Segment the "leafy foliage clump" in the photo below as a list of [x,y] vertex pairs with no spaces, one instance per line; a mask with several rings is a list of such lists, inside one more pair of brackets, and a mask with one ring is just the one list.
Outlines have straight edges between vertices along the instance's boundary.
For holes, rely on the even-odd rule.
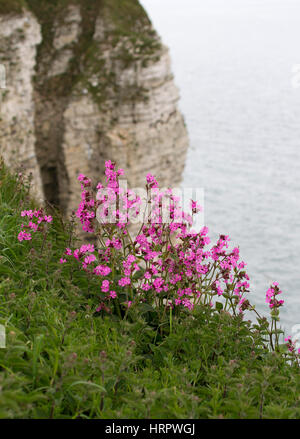
[[244,319],[242,313],[231,314],[227,310],[201,303],[191,311],[175,314],[164,330],[151,321],[151,313],[142,311],[139,306],[132,306],[130,315],[120,319],[117,313],[97,312],[98,299],[101,294],[84,270],[79,270],[72,264],[58,264],[67,247],[72,248],[77,244],[73,221],[67,221],[49,206],[47,214],[54,220],[49,224],[43,223],[30,240],[18,241],[17,236],[25,221],[21,214],[25,209],[34,211],[39,208],[29,195],[29,186],[22,176],[11,175],[2,163],[0,171],[0,323],[6,328],[6,349],[0,349],[0,418],[226,418],[300,418],[300,380],[298,363],[279,350],[272,351],[266,339],[264,320],[254,324]]

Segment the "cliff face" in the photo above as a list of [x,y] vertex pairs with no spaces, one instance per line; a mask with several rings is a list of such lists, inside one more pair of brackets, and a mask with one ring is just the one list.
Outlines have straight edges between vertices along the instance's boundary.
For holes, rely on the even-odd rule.
[[45,0],[27,0],[26,4],[18,0],[14,0],[12,8],[8,9],[9,0],[0,0],[0,60],[7,68],[7,90],[1,90],[0,151],[11,166],[21,162],[34,174],[35,188],[50,201],[60,205],[65,212],[69,212],[78,202],[78,185],[76,179],[79,172],[85,173],[98,181],[103,174],[105,159],[112,159],[125,169],[131,187],[143,186],[145,173],[152,172],[159,178],[162,186],[180,184],[188,142],[184,121],[177,107],[178,93],[173,81],[168,50],[161,42],[137,0],[60,0],[49,2]]

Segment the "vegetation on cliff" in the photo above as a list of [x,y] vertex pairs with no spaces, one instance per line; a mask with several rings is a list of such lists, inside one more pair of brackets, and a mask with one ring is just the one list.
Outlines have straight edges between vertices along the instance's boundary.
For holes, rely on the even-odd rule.
[[[98,276],[91,276],[82,266],[85,262],[89,267],[93,260],[73,257],[77,243],[73,221],[65,221],[59,213],[50,208],[42,213],[43,221],[37,221],[42,211],[29,196],[28,185],[21,175],[11,175],[1,162],[0,177],[0,275],[0,324],[5,325],[7,337],[5,349],[0,349],[0,417],[21,418],[300,418],[300,383],[299,368],[296,356],[287,350],[271,348],[267,339],[265,320],[255,325],[245,319],[242,312],[231,313],[219,304],[212,307],[201,302],[191,310],[178,304],[178,313],[171,307],[159,322],[156,309],[162,306],[151,307],[149,301],[143,305],[134,302],[126,313],[125,299],[120,301],[121,318],[113,304],[113,294],[107,299],[106,289]],[[122,296],[123,287],[117,273],[105,277],[119,284],[118,296]],[[36,212],[29,226],[25,227],[32,213]],[[219,297],[216,291],[210,291],[211,297]],[[88,185],[88,180],[81,177],[81,182]],[[128,265],[121,264],[125,270],[129,270]],[[106,307],[98,308],[101,301]]]
[[0,0],[0,15],[10,14],[15,13],[21,13],[22,11],[26,6],[25,0]]
[[[144,66],[151,60],[155,60],[159,55],[161,47],[157,34],[152,27],[146,12],[137,0],[82,0],[0,0],[0,15],[20,13],[27,9],[34,14],[41,26],[42,38],[38,53],[38,63],[37,80],[39,92],[48,98],[56,96],[69,96],[74,87],[78,84],[82,87],[86,87],[99,104],[104,102],[109,89],[115,89],[117,85],[117,80],[112,72],[107,72],[103,55],[103,46],[110,47],[113,52],[112,59],[122,62],[123,68],[127,68],[135,61],[141,59]],[[70,43],[73,55],[66,71],[60,74],[50,78],[43,74],[44,68],[47,73],[54,60],[57,50],[52,46],[56,28],[62,25],[67,11],[70,6],[79,6],[82,19],[82,26],[79,39]],[[106,26],[104,42],[97,42],[93,39],[95,31],[96,19],[100,14]],[[97,74],[100,79],[100,87],[97,86],[97,90],[91,85],[90,81],[92,74]]]

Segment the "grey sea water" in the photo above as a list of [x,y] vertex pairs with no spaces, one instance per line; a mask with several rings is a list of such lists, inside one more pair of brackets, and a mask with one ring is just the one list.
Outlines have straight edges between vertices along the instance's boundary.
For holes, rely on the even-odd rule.
[[181,99],[180,106],[186,121],[191,143],[184,175],[184,185],[188,187],[202,187],[205,191],[205,224],[209,227],[212,238],[221,233],[230,235],[233,245],[238,245],[250,275],[252,301],[261,312],[269,313],[265,301],[265,292],[270,282],[276,279],[280,284],[285,302],[280,323],[290,335],[292,326],[300,323],[300,89],[293,86],[293,66],[300,64],[300,0],[141,0],[164,42],[170,47],[176,83],[180,89]]

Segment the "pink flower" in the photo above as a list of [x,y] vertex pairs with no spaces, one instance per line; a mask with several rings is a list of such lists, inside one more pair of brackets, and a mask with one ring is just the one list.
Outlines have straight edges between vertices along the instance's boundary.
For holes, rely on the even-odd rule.
[[158,183],[154,176],[152,174],[148,173],[146,177],[147,183],[153,188],[158,188]]
[[148,291],[152,288],[151,287],[149,284],[145,283],[144,282],[141,286],[142,290],[144,291]]
[[108,292],[109,290],[109,284],[110,284],[108,280],[104,280],[102,283],[102,284],[101,288],[102,292]]
[[111,162],[113,161],[109,160],[107,161],[105,161],[105,167],[108,169],[113,170],[115,168],[115,164]]
[[[295,354],[296,352],[295,353],[296,349],[295,346],[296,342],[291,340],[293,339],[289,336],[284,339],[285,343],[286,342],[288,350],[293,353]],[[299,350],[298,348],[298,352],[299,354]]]
[[118,250],[122,249],[122,243],[120,239],[114,238],[113,239],[111,242],[114,248]]
[[121,278],[118,283],[119,285],[124,287],[124,286],[132,284],[131,283],[130,278],[126,277],[122,278]]
[[157,292],[161,292],[163,289],[162,287],[164,283],[164,279],[160,278],[156,278],[153,283],[154,287]]
[[277,296],[283,292],[279,289],[278,282],[273,282],[272,286],[266,291],[266,297],[265,301],[269,304],[269,308],[271,309],[274,308],[278,308],[284,304],[284,300],[279,300],[278,301]]
[[192,211],[192,213],[196,213],[200,211],[202,211],[202,207],[198,204],[198,202],[191,200],[190,206]]
[[130,264],[134,262],[135,260],[136,259],[134,255],[129,254],[127,258],[127,262]]
[[39,226],[31,221],[29,221],[28,226],[30,228],[35,232],[37,231],[38,227]]
[[110,291],[110,297],[113,299],[115,299],[117,296],[116,292],[114,291]]
[[94,245],[88,244],[86,245],[82,245],[80,249],[81,254],[82,253],[91,252],[93,253],[95,250]]
[[80,249],[76,249],[73,254],[73,256],[77,259],[79,259],[80,255]]
[[34,213],[32,210],[25,210],[21,212],[21,217],[25,217],[26,216],[30,218],[34,218],[32,217],[36,214],[36,210]]
[[107,276],[111,271],[111,270],[108,266],[100,265],[96,267],[95,266],[94,272],[96,275]]
[[29,233],[27,233],[23,231],[21,231],[18,235],[18,240],[20,241],[27,240],[31,240],[32,238],[31,239],[31,234]]
[[91,254],[92,255],[88,255],[87,258],[86,256],[84,260],[85,264],[90,264],[96,260],[96,259],[95,255]]
[[67,262],[67,260],[62,258],[60,260],[60,264],[63,264]]

